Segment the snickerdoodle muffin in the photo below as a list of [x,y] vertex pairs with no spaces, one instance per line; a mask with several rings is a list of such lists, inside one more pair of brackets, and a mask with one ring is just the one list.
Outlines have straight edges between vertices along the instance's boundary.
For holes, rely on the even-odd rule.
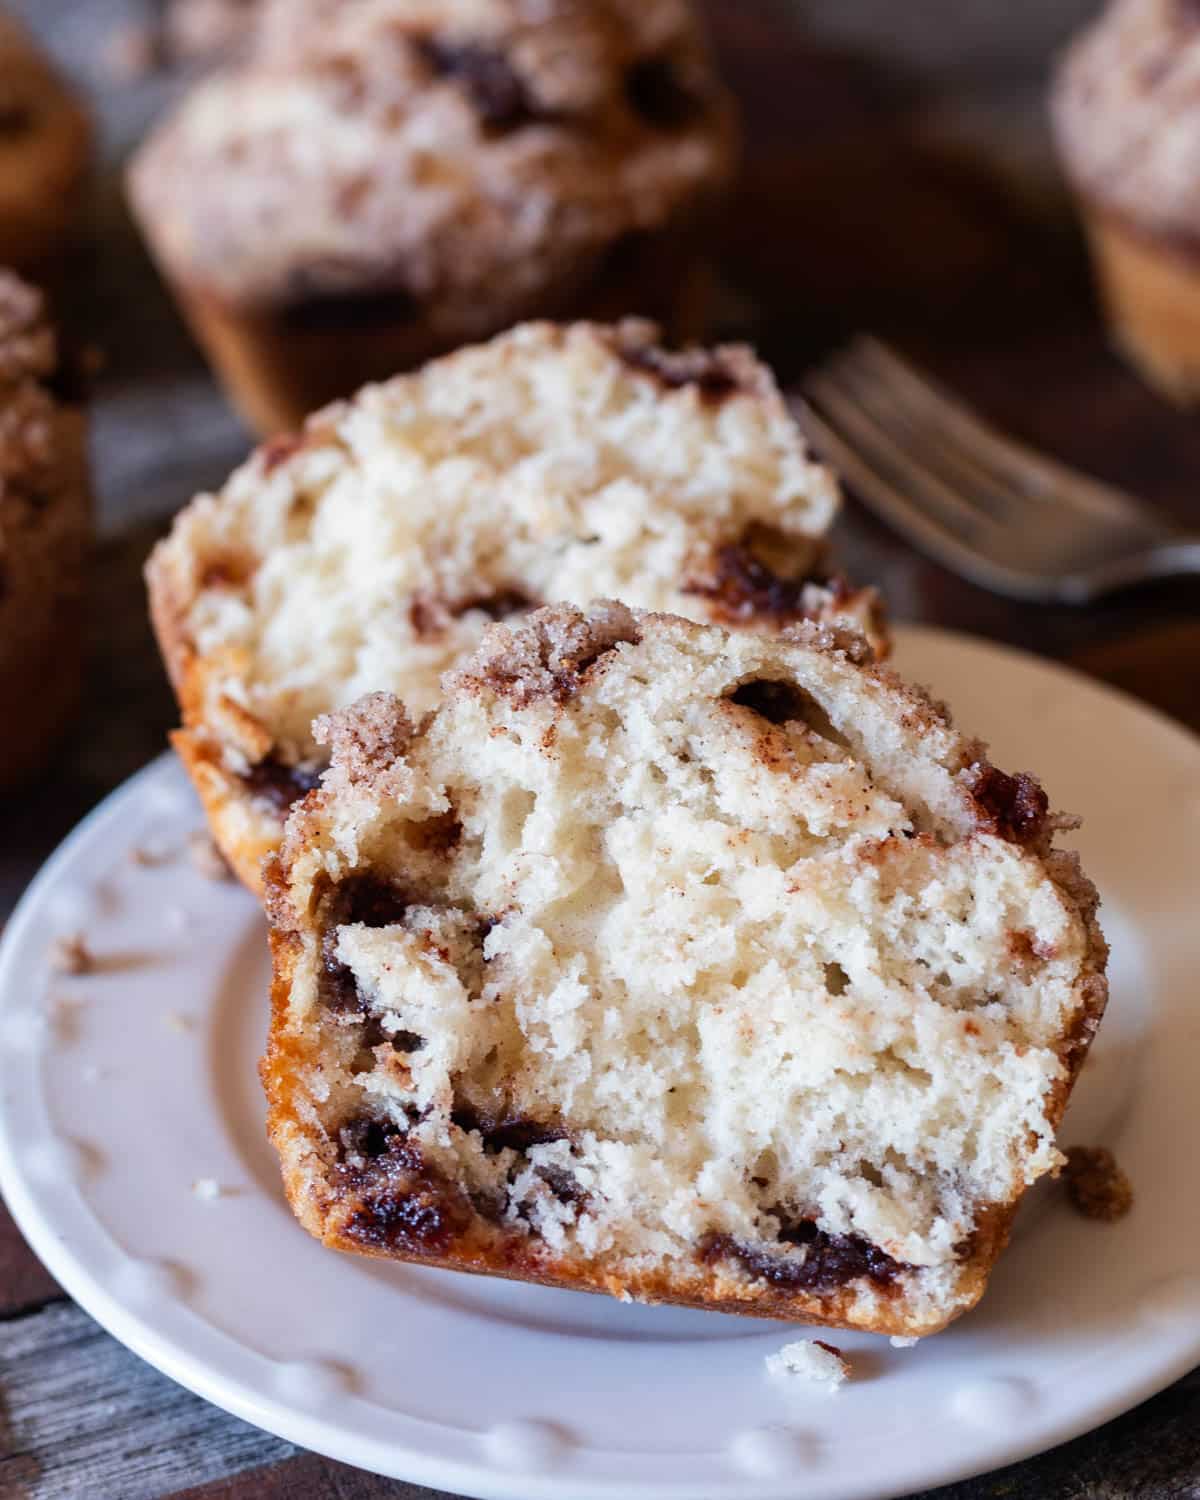
[[248,44],[254,27],[264,7],[264,0],[163,0],[162,33],[163,48],[169,61],[206,63],[229,57]]
[[860,638],[809,622],[773,638],[603,605],[544,608],[513,627],[490,626],[477,652],[446,680],[442,705],[418,728],[397,699],[377,693],[316,726],[333,766],[292,815],[267,883],[275,977],[269,1047],[262,1071],[289,1200],[304,1226],[337,1249],[616,1294],[913,1337],[935,1332],[980,1299],[1025,1188],[1062,1163],[1054,1133],[1105,1003],[1105,944],[1095,921],[1096,895],[1073,856],[1052,847],[1059,820],[1032,777],[1005,775],[922,694],[864,659]]
[[247,420],[264,434],[287,429],[328,400],[529,317],[651,315],[690,335],[714,199],[730,174],[733,149],[731,107],[685,0],[356,0],[274,0],[265,7],[246,60],[203,81],[137,155],[129,177],[134,208],[167,280]]
[[84,637],[82,610],[85,561],[90,529],[90,505],[82,409],[59,400],[51,388],[59,365],[55,335],[46,319],[42,295],[10,272],[0,269],[0,722],[0,787],[39,767],[50,744],[69,719],[78,698]]
[[25,30],[10,16],[0,9],[0,263],[40,277],[50,275],[66,250],[74,245],[90,160],[91,129],[84,109]]
[[1173,399],[1189,403],[1200,397],[1200,7],[1192,0],[1113,0],[1099,20],[1076,41],[1062,62],[1054,93],[1054,116],[1064,164],[1080,203],[1100,287],[1116,339],[1149,382]]
[[629,602],[771,631],[808,617],[852,621],[886,645],[873,590],[852,591],[835,572],[824,538],[839,502],[833,477],[812,461],[768,371],[743,347],[671,354],[657,343],[654,326],[629,320],[619,326],[529,324],[375,388],[313,417],[302,435],[266,444],[216,496],[201,496],[184,510],[148,565],[151,609],[161,647],[181,704],[184,727],[173,739],[205,803],[216,839],[245,882],[257,887],[261,857],[278,845],[287,806],[314,783],[325,757],[311,732],[312,719],[375,689],[395,691],[418,716],[435,705],[442,673],[476,645],[486,622],[559,600],[585,602],[600,590]]

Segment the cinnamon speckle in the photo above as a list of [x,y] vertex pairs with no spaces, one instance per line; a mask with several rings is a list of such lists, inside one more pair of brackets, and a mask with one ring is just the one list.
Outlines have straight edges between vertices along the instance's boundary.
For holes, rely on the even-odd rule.
[[76,975],[92,972],[96,967],[96,958],[81,932],[58,937],[50,947],[50,965],[57,973]]

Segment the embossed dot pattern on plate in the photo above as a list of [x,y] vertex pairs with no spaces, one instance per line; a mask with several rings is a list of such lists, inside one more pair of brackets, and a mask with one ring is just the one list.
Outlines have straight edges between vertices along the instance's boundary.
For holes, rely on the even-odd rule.
[[1036,1388],[1030,1380],[1017,1376],[997,1376],[964,1384],[951,1394],[949,1406],[954,1416],[970,1425],[983,1428],[996,1428],[1017,1421],[1034,1406],[1037,1395]]
[[489,1457],[502,1467],[534,1473],[550,1470],[564,1461],[573,1445],[572,1436],[564,1429],[554,1424],[538,1420],[517,1420],[498,1424],[484,1434],[484,1443]]
[[733,1463],[745,1473],[757,1477],[770,1478],[784,1476],[813,1467],[820,1457],[820,1444],[814,1436],[806,1432],[784,1427],[759,1427],[736,1433],[729,1443],[729,1456]]

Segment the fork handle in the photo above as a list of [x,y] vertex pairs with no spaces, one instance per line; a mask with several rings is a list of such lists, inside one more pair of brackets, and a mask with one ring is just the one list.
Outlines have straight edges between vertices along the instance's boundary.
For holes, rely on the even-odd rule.
[[1194,575],[1200,577],[1200,535],[1183,535],[1161,542],[1142,551],[1120,559],[1096,571],[1102,576],[1095,578],[1099,592],[1107,592],[1149,581],[1171,577]]
[[1113,593],[1148,582],[1177,576],[1200,575],[1200,535],[1189,534],[1170,537],[1104,563],[1094,564],[1079,574],[1063,579],[1059,597],[1076,604],[1089,604]]

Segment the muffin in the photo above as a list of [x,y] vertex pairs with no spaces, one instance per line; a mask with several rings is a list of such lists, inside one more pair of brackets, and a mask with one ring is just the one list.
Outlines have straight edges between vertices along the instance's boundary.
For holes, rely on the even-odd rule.
[[313,408],[528,317],[646,315],[662,319],[674,334],[694,332],[712,207],[732,168],[731,106],[712,69],[696,20],[683,0],[518,0],[277,0],[266,5],[246,60],[204,80],[139,152],[129,175],[132,204],[162,270],[246,420],[263,434],[294,428]]
[[1063,161],[1081,206],[1103,300],[1118,344],[1151,384],[1172,399],[1189,404],[1200,395],[1200,92],[1200,9],[1190,0],[1116,0],[1067,52],[1056,80],[1052,109]]
[[393,696],[373,695],[317,725],[333,766],[294,813],[268,879],[274,985],[265,1079],[271,1133],[293,1210],[308,1230],[337,1249],[611,1294],[912,1337],[934,1333],[980,1298],[1025,1188],[1062,1164],[1054,1133],[1105,1002],[1105,945],[1095,922],[1096,895],[1072,856],[1052,848],[1057,820],[1032,777],[1005,775],[923,695],[863,659],[860,638],[808,623],[780,637],[755,636],[604,604],[543,609],[512,627],[493,625],[420,728]]
[[0,787],[40,767],[47,749],[69,720],[78,700],[84,639],[82,612],[85,561],[90,531],[90,502],[86,468],[84,421],[81,409],[57,399],[52,387],[58,365],[55,334],[47,322],[42,294],[6,270],[0,270],[0,714],[6,729],[0,740]]
[[72,246],[81,211],[90,158],[91,130],[85,111],[22,27],[0,10],[0,263],[42,278],[52,273],[65,250]]
[[165,0],[162,19],[162,37],[163,49],[169,61],[207,63],[225,58],[243,48],[248,42],[263,6],[263,0]]
[[247,884],[257,889],[261,857],[278,846],[288,805],[314,785],[325,758],[311,731],[312,719],[375,689],[393,690],[419,716],[438,702],[440,675],[476,646],[487,622],[559,600],[585,602],[601,589],[630,601],[753,629],[778,630],[809,617],[853,623],[886,649],[886,634],[873,590],[852,590],[836,572],[825,539],[840,498],[831,475],[813,462],[769,372],[743,347],[672,354],[658,345],[653,325],[629,320],[619,326],[529,324],[363,393],[312,418],[302,436],[267,443],[216,496],[201,496],[183,511],[147,566],[152,618],[182,710],[183,728],[173,739],[204,801],[217,842]]

